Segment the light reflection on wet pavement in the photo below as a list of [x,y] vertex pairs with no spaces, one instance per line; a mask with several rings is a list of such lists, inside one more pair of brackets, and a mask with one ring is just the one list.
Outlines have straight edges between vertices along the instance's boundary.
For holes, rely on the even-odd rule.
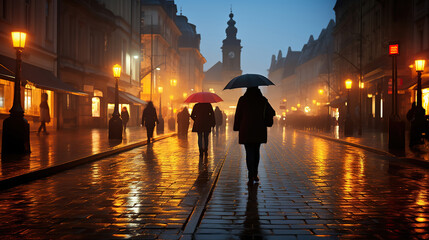
[[130,237],[161,238],[171,236],[175,239],[189,216],[203,189],[207,187],[205,183],[215,167],[225,155],[225,139],[214,141],[210,146],[210,154],[208,158],[200,159],[195,134],[190,134],[188,140],[171,137],[152,144],[110,157],[100,161],[73,169],[48,178],[39,180],[4,191],[0,195],[0,232],[5,236],[18,239],[29,238],[56,239],[60,238],[73,239],[79,238],[90,239],[104,239]]
[[217,165],[225,158],[225,162],[210,200],[195,233],[195,239],[308,239],[312,237],[327,237],[333,239],[429,239],[429,176],[427,170],[403,163],[394,159],[349,146],[317,138],[288,129],[274,128],[269,131],[269,142],[261,148],[260,184],[249,188],[247,184],[247,172],[244,159],[244,149],[237,144],[236,134],[232,133],[211,139],[208,159],[199,159],[195,133],[190,133],[187,141],[173,137],[58,174],[54,176],[0,192],[0,231],[3,236],[18,239],[28,238],[43,239],[113,239],[117,238],[178,239],[195,204],[208,186],[208,181]]
[[112,141],[108,139],[108,129],[80,129],[53,131],[48,135],[42,134],[38,135],[34,132],[30,132],[31,154],[23,156],[2,156],[2,160],[0,163],[0,180],[27,173],[33,171],[43,169],[68,162],[74,160],[103,152],[112,148],[124,146],[130,143],[135,143],[141,141],[146,140],[146,132],[145,128],[139,127],[129,127],[124,135],[122,140],[116,140]]
[[428,171],[411,165],[401,163],[396,160],[349,146],[321,139],[287,129],[271,129],[268,145],[263,145],[259,172],[260,184],[249,188],[246,183],[247,179],[243,149],[229,152],[215,190],[196,234],[196,239],[308,239],[312,237],[325,237],[333,239],[429,239],[429,178]]

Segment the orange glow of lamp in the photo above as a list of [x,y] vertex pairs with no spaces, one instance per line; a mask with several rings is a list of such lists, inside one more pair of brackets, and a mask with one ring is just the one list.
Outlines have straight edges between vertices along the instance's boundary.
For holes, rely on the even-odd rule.
[[21,48],[21,49],[25,47],[26,37],[26,33],[22,32],[12,32],[11,35],[12,35],[13,47],[16,48]]
[[352,80],[351,79],[347,79],[345,82],[346,89],[349,90],[352,88]]
[[415,66],[416,72],[423,72],[424,70],[425,64],[425,60],[415,60]]
[[116,63],[113,67],[113,74],[115,78],[120,78],[121,74],[121,66],[117,64]]

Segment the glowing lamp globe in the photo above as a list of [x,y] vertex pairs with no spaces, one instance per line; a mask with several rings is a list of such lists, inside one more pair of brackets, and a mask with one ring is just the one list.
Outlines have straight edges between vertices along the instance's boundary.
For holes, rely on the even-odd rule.
[[349,90],[352,88],[352,80],[348,79],[345,81],[345,83],[346,89]]
[[117,64],[116,63],[113,67],[113,74],[115,78],[120,78],[121,74],[121,66]]
[[26,37],[26,33],[22,32],[12,32],[11,35],[12,35],[13,47],[16,48],[24,48],[25,46]]
[[415,66],[416,72],[423,72],[424,70],[425,64],[425,60],[415,60]]

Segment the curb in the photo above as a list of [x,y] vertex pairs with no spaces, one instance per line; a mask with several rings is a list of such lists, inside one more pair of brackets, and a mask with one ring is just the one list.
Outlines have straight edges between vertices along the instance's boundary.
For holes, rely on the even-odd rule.
[[[53,175],[73,168],[84,164],[94,162],[103,158],[109,156],[130,150],[142,146],[147,145],[147,140],[143,140],[119,147],[114,147],[106,151],[85,157],[69,161],[65,163],[60,164],[42,169],[37,170],[26,173],[1,180],[0,181],[0,190],[2,190],[10,188],[39,179]],[[153,142],[177,135],[177,133],[173,132],[160,136],[154,137]]]
[[326,136],[313,133],[302,130],[295,129],[295,131],[296,131],[313,136],[321,138],[327,140],[344,144],[363,149],[368,151],[387,156],[399,159],[400,160],[404,160],[409,163],[420,166],[420,167],[429,168],[429,161],[426,161],[421,159],[406,157],[401,157],[393,154],[386,151],[374,148],[359,144],[353,143],[340,139],[338,139]]
[[201,221],[205,211],[208,203],[211,198],[223,167],[231,146],[230,146],[226,152],[223,160],[218,163],[210,179],[210,187],[204,190],[202,196],[195,205],[193,210],[190,215],[188,220],[184,227],[180,240],[192,240],[195,232]]

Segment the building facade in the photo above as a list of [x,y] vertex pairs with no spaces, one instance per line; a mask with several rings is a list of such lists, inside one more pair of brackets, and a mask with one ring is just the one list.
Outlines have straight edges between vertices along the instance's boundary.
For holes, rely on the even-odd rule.
[[163,116],[170,119],[175,117],[178,109],[182,107],[186,98],[194,92],[198,92],[202,90],[202,81],[204,77],[203,65],[206,61],[200,51],[200,41],[201,37],[196,30],[196,26],[188,22],[187,18],[181,14],[177,16],[177,7],[174,1],[160,0],[147,0],[142,2],[142,10],[141,17],[142,21],[141,36],[141,43],[142,47],[141,56],[141,86],[142,90],[141,94],[141,98],[147,101],[153,101],[155,106],[160,109]]
[[140,47],[139,34],[139,1],[97,1],[71,0],[69,1],[61,1],[60,6],[59,51],[60,76],[63,81],[84,92],[86,96],[73,96],[69,94],[61,94],[59,104],[59,127],[64,128],[87,127],[106,127],[113,112],[114,105],[115,81],[113,77],[112,68],[115,63],[122,66],[122,72],[119,82],[119,99],[120,109],[127,106],[130,116],[129,125],[138,125],[142,106],[144,102],[138,99],[139,89],[139,71],[138,56]]
[[25,116],[29,123],[31,130],[36,130],[39,125],[39,108],[42,93],[48,93],[48,104],[50,107],[51,123],[47,123],[48,130],[58,127],[58,99],[60,94],[65,93],[73,95],[79,95],[84,94],[63,83],[58,77],[58,70],[57,53],[58,49],[57,34],[58,1],[52,0],[41,1],[7,0],[4,0],[0,2],[1,11],[0,24],[0,118],[3,121],[9,114],[9,110],[12,106],[14,96],[13,91],[15,71],[16,71],[16,60],[15,50],[12,46],[11,31],[22,31],[27,33],[26,43],[22,57],[21,101]]
[[267,89],[276,112],[284,116],[288,113],[292,114],[296,112],[306,113],[308,115],[316,115],[327,114],[329,109],[328,104],[334,88],[332,71],[333,40],[332,33],[335,27],[335,23],[332,19],[324,30],[322,30],[317,40],[311,35],[308,41],[303,47],[301,51],[294,51],[289,47],[285,58],[280,50],[276,58],[273,54],[268,77],[280,88],[276,89]]

